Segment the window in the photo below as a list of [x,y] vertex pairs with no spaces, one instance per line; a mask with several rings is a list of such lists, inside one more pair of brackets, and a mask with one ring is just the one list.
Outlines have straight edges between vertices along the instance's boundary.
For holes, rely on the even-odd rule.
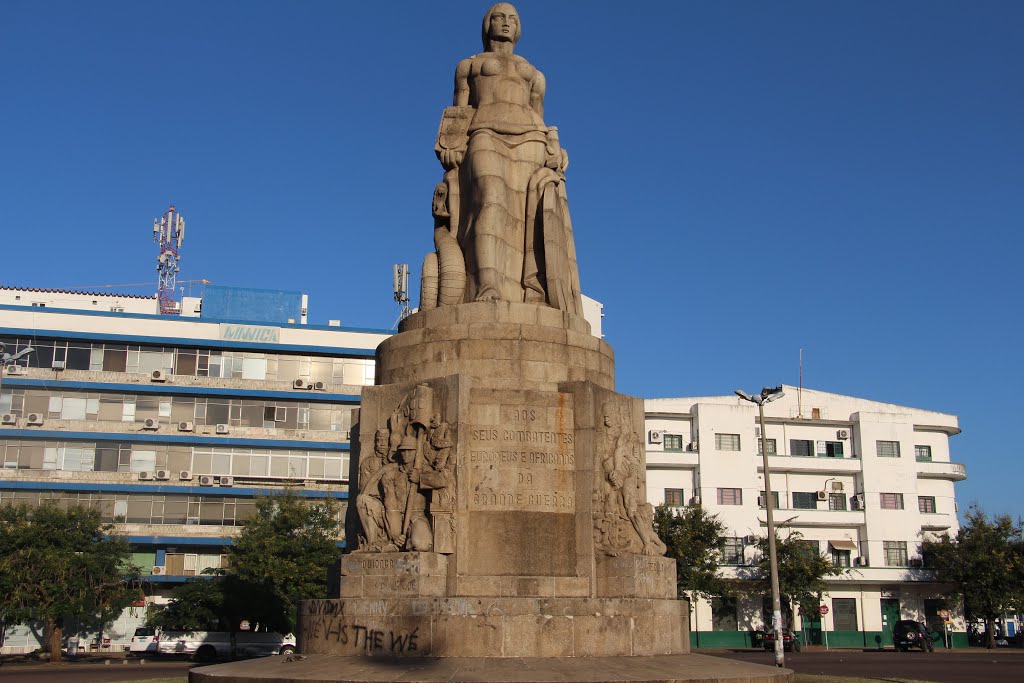
[[736,488],[717,488],[717,501],[719,505],[742,505],[742,489]]
[[716,597],[711,599],[712,619],[712,630],[717,631],[734,632],[738,630],[737,609],[737,603],[735,598],[726,598]]
[[793,492],[792,496],[793,508],[796,509],[817,509],[817,492]]
[[927,445],[915,445],[915,459],[920,462],[928,462],[932,461],[932,456],[931,447]]
[[684,505],[684,489],[664,489],[664,502],[666,506],[679,507]]
[[737,434],[716,433],[715,438],[716,450],[727,451],[740,451],[740,436]]
[[896,458],[900,457],[900,445],[898,441],[886,441],[878,440],[876,443],[877,457],[891,457]]
[[880,493],[880,503],[881,509],[896,510],[900,510],[904,509],[903,493]]
[[908,566],[908,553],[906,541],[883,541],[883,547],[885,558],[885,565],[891,567],[904,567]]
[[[772,491],[772,499],[773,509],[780,509],[779,500],[779,491]],[[764,492],[762,491],[758,498],[758,504],[761,509],[765,508]]]
[[856,602],[856,598],[832,598],[833,627],[835,631],[859,631]]
[[829,457],[840,458],[844,457],[844,446],[842,442],[834,441],[818,441],[816,445],[817,457]]
[[836,511],[845,511],[847,508],[847,499],[845,493],[839,493],[833,492],[829,494],[829,510]]
[[806,440],[790,439],[790,453],[792,456],[811,457],[814,453],[814,441]]
[[722,564],[736,566],[744,564],[744,546],[742,538],[730,537],[724,537],[720,539],[720,548],[722,555]]
[[678,434],[669,434],[667,433],[663,435],[663,446],[665,451],[683,451],[683,442],[682,435]]
[[833,565],[839,567],[851,567],[851,550],[841,550],[833,548],[831,550],[831,560]]
[[918,496],[919,512],[929,514],[936,512],[935,496]]
[[[767,447],[768,455],[772,456],[777,455],[777,443],[776,439],[764,439],[767,443]],[[758,455],[763,455],[762,441],[759,437],[757,440]]]

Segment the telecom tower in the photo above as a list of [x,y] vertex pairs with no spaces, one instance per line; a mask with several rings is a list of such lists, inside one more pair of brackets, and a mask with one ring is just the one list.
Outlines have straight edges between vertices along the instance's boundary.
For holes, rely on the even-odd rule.
[[154,241],[159,244],[160,250],[157,267],[158,275],[158,287],[157,294],[161,314],[178,314],[180,310],[175,300],[176,275],[179,271],[179,251],[184,238],[185,220],[172,204],[161,219],[154,219],[153,230]]

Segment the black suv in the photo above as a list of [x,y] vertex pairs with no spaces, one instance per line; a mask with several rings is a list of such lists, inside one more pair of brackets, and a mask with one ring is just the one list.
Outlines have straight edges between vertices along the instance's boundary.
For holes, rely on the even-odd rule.
[[893,630],[893,643],[897,650],[905,652],[912,648],[918,648],[926,652],[934,652],[934,647],[932,638],[927,626],[923,623],[911,620],[902,620],[897,622]]

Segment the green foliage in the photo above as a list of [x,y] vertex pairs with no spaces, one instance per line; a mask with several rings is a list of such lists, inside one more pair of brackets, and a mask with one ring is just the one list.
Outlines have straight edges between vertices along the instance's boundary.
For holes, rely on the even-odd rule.
[[224,607],[223,578],[211,577],[188,582],[174,589],[171,602],[166,606],[151,613],[147,619],[147,625],[166,630],[200,631],[205,630],[226,630]]
[[938,540],[925,540],[921,545],[926,567],[935,570],[940,581],[951,584],[963,599],[965,609],[970,618],[985,619],[989,636],[989,647],[994,647],[994,623],[1004,612],[1024,607],[1024,522],[1018,520],[1015,524],[1009,515],[996,515],[990,519],[976,504],[965,513],[965,523],[953,538],[944,533]]
[[725,526],[717,516],[709,513],[698,504],[680,510],[661,506],[656,508],[654,518],[654,529],[667,547],[666,556],[677,560],[677,586],[680,597],[687,592],[707,598],[726,595],[730,592],[730,585],[716,574],[721,558],[719,542],[725,531]]
[[58,658],[61,634],[65,617],[75,617],[80,623],[105,624],[142,595],[138,582],[139,568],[130,564],[131,549],[127,541],[110,535],[112,526],[102,524],[98,510],[77,506],[62,508],[50,502],[37,507],[21,506],[0,506],[0,617],[7,623],[37,620],[47,625],[51,650],[55,647]]
[[327,570],[340,561],[341,550],[336,544],[341,532],[339,501],[332,499],[311,502],[290,491],[285,494],[257,499],[255,514],[244,522],[241,533],[229,549],[229,568],[224,571],[225,612],[230,617],[233,629],[241,618],[259,623],[262,628],[283,633],[294,632],[296,625],[298,601],[327,597]]
[[[815,543],[813,547],[806,542],[800,532],[791,529],[786,538],[776,537],[776,553],[781,601],[789,606],[788,610],[784,608],[792,620],[794,612],[793,607],[798,604],[805,613],[816,612],[826,588],[825,578],[844,574],[847,570],[834,565],[829,558],[819,552]],[[771,595],[770,565],[768,536],[759,539],[758,546],[760,555],[755,567],[756,588],[763,595]]]

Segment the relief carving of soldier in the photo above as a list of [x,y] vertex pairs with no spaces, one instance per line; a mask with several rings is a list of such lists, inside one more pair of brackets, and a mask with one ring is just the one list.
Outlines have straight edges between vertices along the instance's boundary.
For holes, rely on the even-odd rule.
[[388,420],[390,429],[380,428],[375,434],[373,455],[360,465],[360,492],[357,498],[357,508],[365,542],[359,552],[435,551],[434,522],[438,513],[446,513],[444,534],[446,538],[452,524],[451,515],[454,511],[455,461],[451,427],[432,411],[434,402],[433,390],[423,383],[404,398]]
[[604,404],[603,411],[604,440],[601,462],[604,476],[603,496],[598,497],[595,524],[595,541],[606,553],[613,556],[625,552],[634,552],[646,555],[664,555],[665,547],[653,530],[653,510],[646,500],[643,452],[643,440],[633,429],[628,406],[609,401]]

